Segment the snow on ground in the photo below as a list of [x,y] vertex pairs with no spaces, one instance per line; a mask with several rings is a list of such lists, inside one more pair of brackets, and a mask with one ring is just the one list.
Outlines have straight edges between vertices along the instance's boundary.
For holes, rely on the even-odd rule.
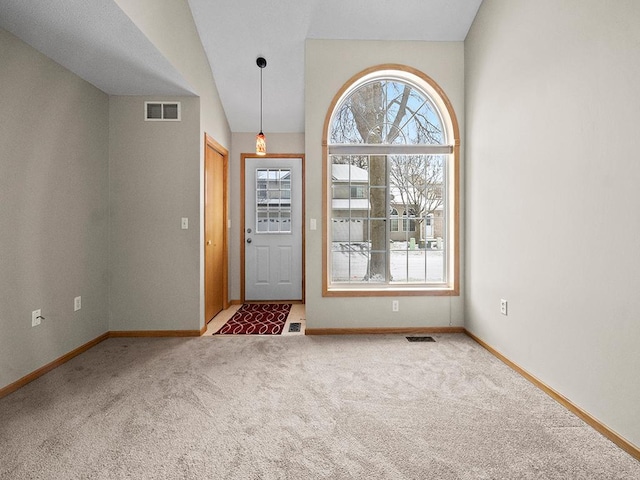
[[[391,267],[392,283],[437,282],[442,282],[444,278],[444,256],[442,250],[420,249],[409,250],[407,242],[395,242],[392,247],[390,261]],[[356,243],[334,242],[332,248],[332,282],[345,282],[349,281],[360,282],[364,279],[367,269],[369,243]],[[380,283],[385,281],[381,278]]]

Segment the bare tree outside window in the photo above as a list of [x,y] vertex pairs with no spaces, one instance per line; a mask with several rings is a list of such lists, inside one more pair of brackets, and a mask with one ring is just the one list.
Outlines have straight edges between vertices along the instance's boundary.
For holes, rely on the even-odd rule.
[[398,198],[391,199],[407,207],[406,211],[410,211],[416,222],[416,230],[420,235],[420,240],[424,240],[423,236],[424,232],[423,225],[425,219],[435,214],[443,205],[443,198],[442,191],[444,179],[444,158],[439,155],[393,155],[388,157],[390,166],[390,184],[393,191],[397,191]]
[[[362,155],[331,155],[331,164],[349,164],[367,172],[368,202],[365,221],[361,223],[367,230],[358,253],[366,255],[366,268],[359,279],[353,268],[349,267],[349,281],[360,282],[392,282],[394,278],[392,271],[390,212],[400,207],[412,220],[416,237],[409,237],[409,229],[405,228],[407,249],[416,245],[422,248],[425,244],[425,220],[443,209],[446,168],[446,155],[394,153],[393,146],[414,145],[445,145],[446,140],[440,113],[429,97],[409,83],[395,79],[377,79],[359,86],[339,105],[333,116],[330,131],[330,143],[334,145],[390,145],[389,153]],[[334,210],[334,215],[347,216],[351,219],[364,215],[363,210],[355,212],[352,201],[348,215]]]

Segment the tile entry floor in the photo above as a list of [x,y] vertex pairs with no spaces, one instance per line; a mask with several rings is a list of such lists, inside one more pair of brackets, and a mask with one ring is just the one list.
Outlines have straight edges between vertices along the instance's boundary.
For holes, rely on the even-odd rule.
[[[305,315],[305,304],[292,304],[291,310],[288,316],[281,335],[305,335],[305,328],[306,324]],[[219,313],[211,320],[207,326],[207,329],[204,335],[212,335],[222,327],[242,305],[231,305],[228,309],[224,310]],[[289,332],[289,325],[296,322],[301,323],[301,327],[300,332]]]

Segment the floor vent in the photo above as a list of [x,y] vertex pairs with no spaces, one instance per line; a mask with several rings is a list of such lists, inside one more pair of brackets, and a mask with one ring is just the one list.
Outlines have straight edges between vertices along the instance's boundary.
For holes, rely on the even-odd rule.
[[289,325],[289,332],[300,332],[301,330],[301,323],[299,322],[294,322]]
[[434,338],[430,336],[420,336],[416,337],[406,337],[409,342],[435,342]]

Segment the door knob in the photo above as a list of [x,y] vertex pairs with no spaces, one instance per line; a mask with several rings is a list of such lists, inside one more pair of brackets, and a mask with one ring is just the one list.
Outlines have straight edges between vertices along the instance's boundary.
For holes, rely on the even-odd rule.
[[206,245],[211,245],[212,241],[211,243],[211,240],[208,240],[206,243]]
[[247,240],[247,243],[251,243],[252,241],[251,237],[250,239],[249,237]]

